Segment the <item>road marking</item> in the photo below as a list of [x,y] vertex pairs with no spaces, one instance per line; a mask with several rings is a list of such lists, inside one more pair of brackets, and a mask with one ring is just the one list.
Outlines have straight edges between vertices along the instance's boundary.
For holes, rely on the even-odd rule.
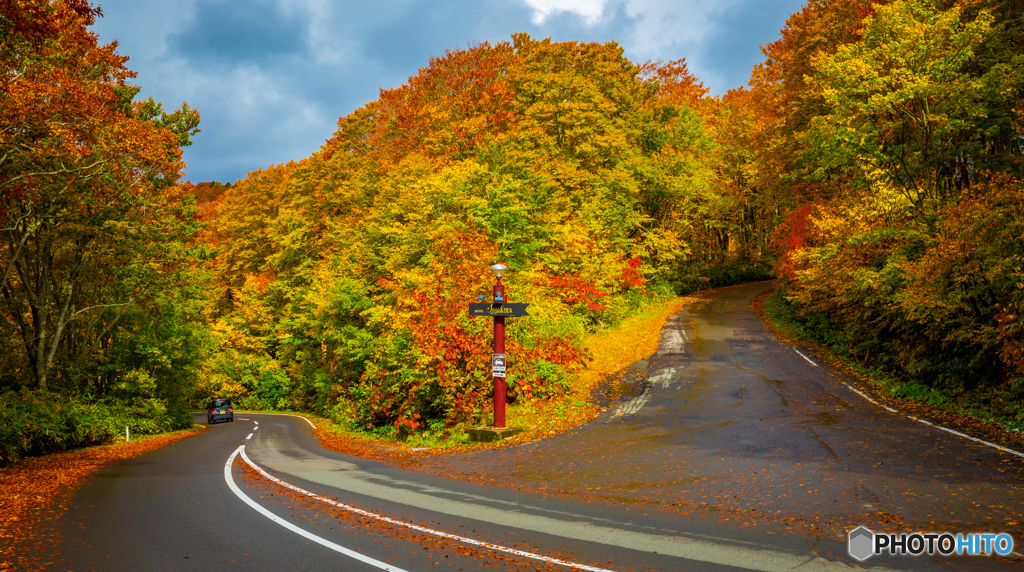
[[[478,499],[486,504],[478,504],[477,497],[451,489],[443,489],[408,480],[395,479],[345,466],[338,468],[325,466],[320,469],[293,473],[277,464],[260,460],[274,469],[322,485],[429,511],[498,525],[507,528],[531,531],[574,540],[679,558],[765,572],[841,572],[851,569],[841,562],[829,561],[812,552],[793,551],[760,543],[738,541],[734,539],[673,535],[667,531],[649,532],[619,528],[595,523],[583,515],[564,513],[568,520],[523,512],[530,507],[515,503],[504,503],[510,508],[499,508],[489,505],[494,499]],[[267,476],[284,487],[317,497],[271,476]],[[242,459],[263,475],[268,474],[249,459],[243,449]],[[353,507],[353,512],[379,518]],[[883,572],[891,568],[873,567],[874,572]],[[454,500],[453,496],[472,499],[468,501]],[[326,503],[346,508],[326,498]],[[406,526],[401,521],[387,521]],[[286,463],[295,463],[290,457]]]
[[922,419],[918,419],[911,417],[911,419],[914,419],[919,422],[933,427],[959,436],[964,438],[984,444],[1014,455],[1024,458],[1024,453],[1014,450],[980,439],[968,435],[939,425],[934,424]]
[[683,353],[685,344],[683,339],[678,330],[672,329],[663,330],[661,343],[657,352],[658,355],[663,355],[673,353]]
[[253,433],[250,433],[246,438],[246,440],[248,440],[252,438],[253,437]]
[[663,388],[668,388],[671,384],[678,368],[672,367],[667,367],[659,370],[653,375],[648,378],[650,385],[657,385]]
[[224,467],[224,476],[227,484],[234,494],[258,512],[271,520],[287,529],[330,549],[383,570],[399,572],[406,572],[405,570],[387,564],[346,548],[313,534],[278,517],[271,512],[255,502],[238,488],[232,477],[231,468],[233,462],[240,452],[244,456],[244,444],[231,454]]
[[899,414],[899,411],[895,409],[882,404],[874,400],[864,393],[848,384],[844,382],[840,382],[845,386],[852,391],[858,394],[866,400],[871,403],[877,406],[885,409],[890,412]]
[[612,417],[612,419],[623,416],[630,416],[635,414],[646,405],[650,398],[650,393],[649,388],[645,388],[643,392],[638,396],[618,406]]
[[[244,444],[233,453],[225,468],[225,477],[234,491],[253,506],[257,506],[234,486],[230,476],[230,465],[236,455],[240,454],[243,461],[267,479],[283,487],[317,500],[360,515],[432,535],[496,551],[591,572],[615,572],[611,570],[553,558],[495,544],[452,534],[384,516],[329,499],[290,484],[271,475],[250,460],[246,454]],[[273,516],[271,512],[264,510],[259,511],[266,515]],[[296,527],[293,527],[296,531],[302,531]]]
[[259,426],[257,424],[253,429],[254,433],[257,429],[258,431]]
[[289,416],[299,418],[307,422],[311,427],[315,429],[317,428],[315,424],[307,418],[299,415],[279,413],[259,413],[265,415],[285,416]]
[[801,352],[795,348],[791,348],[813,366],[818,367],[819,367],[818,364],[817,364]]
[[[1024,453],[995,444],[988,441],[976,438],[958,431],[953,430],[909,415],[904,415],[895,409],[878,402],[859,390],[844,382],[839,381],[845,386],[862,397],[869,402],[890,412],[898,414],[910,419],[935,428],[994,448],[1004,452],[1009,453],[1024,458]],[[814,366],[819,366],[798,350],[793,348],[794,351]]]

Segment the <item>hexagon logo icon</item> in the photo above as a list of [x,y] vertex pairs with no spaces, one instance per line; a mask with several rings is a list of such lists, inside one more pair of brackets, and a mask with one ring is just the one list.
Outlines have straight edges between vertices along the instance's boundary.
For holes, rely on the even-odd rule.
[[848,551],[850,556],[860,561],[864,561],[874,553],[873,544],[874,533],[863,525],[849,532],[848,541]]

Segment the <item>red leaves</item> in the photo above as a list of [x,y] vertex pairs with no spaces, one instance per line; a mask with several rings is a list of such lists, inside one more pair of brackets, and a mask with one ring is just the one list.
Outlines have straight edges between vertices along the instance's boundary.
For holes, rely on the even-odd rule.
[[578,306],[585,305],[589,310],[602,311],[606,307],[593,301],[599,298],[609,296],[605,292],[598,290],[592,283],[585,280],[578,274],[566,274],[562,276],[553,276],[547,279],[547,285],[555,290],[562,302],[570,306]]
[[794,252],[809,246],[809,229],[808,218],[815,214],[819,206],[818,202],[808,202],[790,212],[776,228],[773,235],[773,241],[780,257],[776,267],[776,272],[778,276],[787,280],[794,280],[795,267],[792,258]]
[[620,289],[627,290],[631,288],[643,288],[646,281],[639,270],[641,263],[641,259],[637,257],[626,259],[626,264],[619,276]]

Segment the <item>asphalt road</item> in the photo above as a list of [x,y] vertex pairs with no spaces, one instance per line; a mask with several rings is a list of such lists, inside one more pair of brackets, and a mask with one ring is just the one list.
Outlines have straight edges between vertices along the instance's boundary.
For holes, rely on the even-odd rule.
[[[304,418],[244,413],[205,432],[103,470],[79,490],[60,523],[64,536],[62,570],[423,570],[439,567],[452,570],[845,570],[852,566],[841,528],[858,522],[880,530],[1005,530],[1021,510],[1024,489],[1016,476],[1024,459],[951,435],[870,404],[836,377],[772,338],[749,310],[750,299],[767,286],[758,285],[715,291],[674,317],[666,326],[659,354],[633,368],[644,380],[635,394],[611,405],[601,417],[569,433],[527,445],[472,453],[426,456],[415,472],[322,449]],[[871,557],[863,566],[881,570],[1019,570],[1017,565],[979,557],[960,557],[951,566],[928,557]]]

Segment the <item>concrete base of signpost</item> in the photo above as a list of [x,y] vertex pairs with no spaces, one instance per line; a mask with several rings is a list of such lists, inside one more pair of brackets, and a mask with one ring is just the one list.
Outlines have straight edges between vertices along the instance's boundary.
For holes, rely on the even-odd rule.
[[469,428],[465,431],[469,437],[469,441],[474,442],[490,442],[504,440],[523,432],[523,428],[505,427],[501,428],[491,427],[477,427],[475,428]]

